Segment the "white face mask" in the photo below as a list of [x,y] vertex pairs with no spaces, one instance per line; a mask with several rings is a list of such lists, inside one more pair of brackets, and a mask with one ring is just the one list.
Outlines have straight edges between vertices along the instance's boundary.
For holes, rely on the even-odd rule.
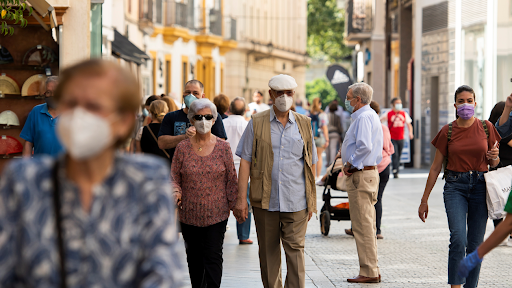
[[206,134],[211,131],[212,126],[213,124],[213,120],[207,120],[203,118],[201,121],[195,121],[194,123],[194,127],[195,127],[197,132],[201,134]]
[[80,107],[78,107],[59,116],[59,119],[57,125],[57,134],[61,142],[72,158],[79,160],[87,159],[98,154],[114,142],[109,121]]
[[279,111],[284,112],[288,111],[292,106],[293,104],[293,97],[288,96],[285,94],[283,94],[275,99],[275,103],[274,104]]

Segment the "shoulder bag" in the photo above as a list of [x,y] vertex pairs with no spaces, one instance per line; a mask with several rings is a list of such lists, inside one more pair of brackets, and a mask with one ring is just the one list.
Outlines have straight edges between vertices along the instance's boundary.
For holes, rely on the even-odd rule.
[[[150,125],[146,126],[153,138],[155,140],[158,146],[158,140],[157,138],[150,127],[148,126]],[[162,149],[161,149],[164,153],[166,156],[166,157],[170,159],[170,155],[168,154],[166,150]]]

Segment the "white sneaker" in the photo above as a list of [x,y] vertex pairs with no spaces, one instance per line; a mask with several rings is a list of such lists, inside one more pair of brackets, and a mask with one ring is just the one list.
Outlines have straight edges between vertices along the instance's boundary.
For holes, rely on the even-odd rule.
[[325,182],[321,179],[320,179],[316,181],[316,185],[319,186],[324,186],[325,184]]
[[508,239],[509,241],[509,237],[506,238],[506,239],[499,244],[499,246],[508,246],[508,241],[509,243]]

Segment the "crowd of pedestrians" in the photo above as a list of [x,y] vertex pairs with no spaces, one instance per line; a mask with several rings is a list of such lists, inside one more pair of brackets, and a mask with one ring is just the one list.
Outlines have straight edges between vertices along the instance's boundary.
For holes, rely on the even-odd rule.
[[[277,75],[268,80],[269,105],[264,103],[264,91],[255,91],[252,104],[239,97],[233,99],[221,94],[208,101],[201,81],[191,80],[184,84],[182,104],[165,95],[151,95],[141,103],[134,77],[115,64],[92,59],[62,71],[60,78],[50,76],[45,84],[45,103],[33,108],[20,135],[25,140],[23,161],[14,161],[5,169],[0,185],[0,286],[63,287],[179,287],[184,273],[184,259],[180,258],[179,231],[183,237],[190,280],[193,288],[220,287],[223,273],[223,243],[231,210],[237,221],[237,234],[240,245],[253,244],[250,235],[252,216],[255,222],[263,287],[282,287],[281,248],[285,252],[287,269],[284,287],[305,287],[305,239],[308,221],[317,210],[316,185],[325,185],[322,168],[341,158],[350,207],[351,228],[344,231],[355,238],[359,262],[359,273],[346,281],[354,283],[381,283],[377,239],[384,239],[381,229],[383,193],[391,173],[398,179],[401,154],[405,141],[414,138],[412,123],[399,98],[391,99],[392,110],[380,116],[380,105],[372,100],[373,90],[369,84],[357,83],[349,87],[343,107],[335,100],[323,110],[321,98],[311,99],[310,110],[296,95],[297,82],[289,75]],[[425,222],[429,213],[428,198],[443,168],[446,181],[443,194],[450,232],[448,283],[454,287],[477,287],[482,257],[512,233],[512,217],[496,220],[494,233],[483,243],[487,217],[485,172],[512,164],[512,96],[495,106],[488,121],[475,118],[476,97],[472,87],[462,86],[455,91],[454,98],[457,119],[443,127],[432,141],[436,152],[418,211],[420,219]],[[512,214],[512,204],[510,200],[504,210]],[[326,164],[321,160],[325,150]]]

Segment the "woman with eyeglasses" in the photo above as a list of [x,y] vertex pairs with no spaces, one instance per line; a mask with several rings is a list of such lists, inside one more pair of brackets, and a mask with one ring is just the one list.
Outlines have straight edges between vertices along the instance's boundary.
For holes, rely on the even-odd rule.
[[182,232],[186,247],[187,258],[192,288],[209,287],[220,287],[222,274],[222,250],[228,217],[235,206],[238,192],[238,183],[235,168],[229,143],[217,137],[210,132],[215,121],[219,121],[216,107],[210,100],[203,98],[191,103],[187,117],[196,130],[196,134],[192,137],[180,142],[177,146],[171,168],[171,174],[176,186],[175,199],[178,206]]
[[110,61],[90,60],[71,66],[61,72],[61,80],[55,91],[56,108],[60,115],[56,126],[57,134],[67,152],[57,157],[45,156],[11,162],[0,178],[0,287],[181,287],[184,269],[175,216],[168,166],[165,160],[147,156],[115,153],[132,134],[140,101],[139,88],[131,72]]

